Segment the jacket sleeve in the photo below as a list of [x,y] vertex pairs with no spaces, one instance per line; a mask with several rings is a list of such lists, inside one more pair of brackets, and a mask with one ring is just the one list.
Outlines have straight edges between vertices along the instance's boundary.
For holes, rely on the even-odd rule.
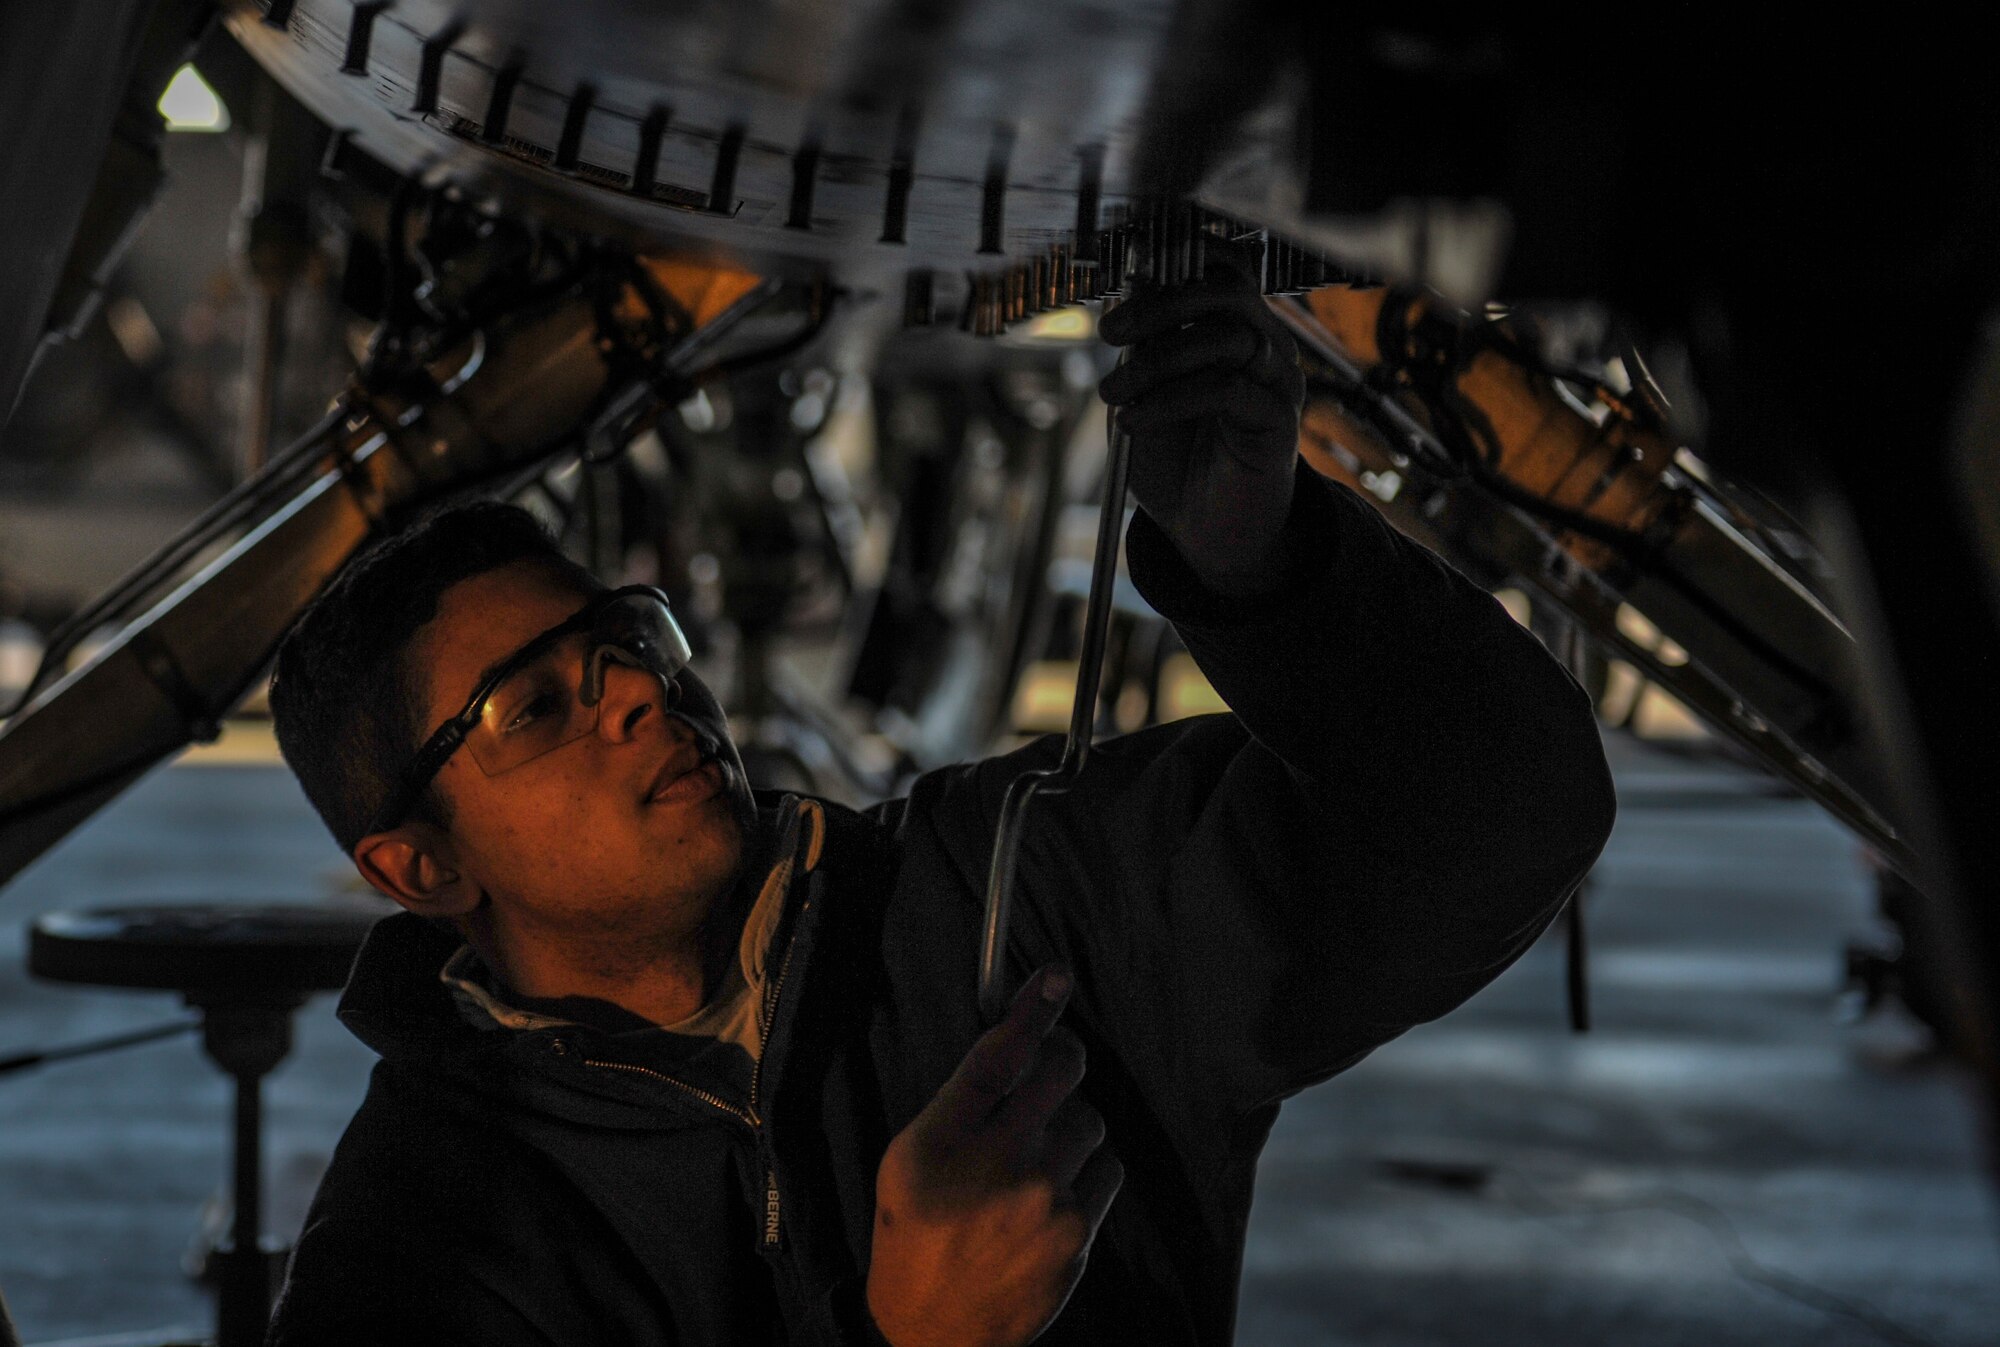
[[[1140,513],[1127,534],[1130,573],[1144,596],[1171,621],[1233,713],[1161,726],[1103,744],[1072,791],[1031,805],[1011,934],[1018,973],[1053,958],[1078,972],[1078,1007],[1151,1088],[1210,1103],[1206,1116],[1249,1113],[1343,1069],[1386,1040],[1459,1004],[1524,952],[1592,864],[1610,831],[1615,801],[1589,701],[1566,672],[1497,602],[1343,488],[1303,469],[1285,537],[1289,583],[1261,599],[1229,602],[1203,590],[1162,532]],[[1024,769],[1052,765],[1061,747],[1053,738],[971,768],[956,785],[964,869],[981,884],[1005,788]]]
[[[345,1347],[357,1343],[418,1342],[446,1347],[557,1347],[553,1340],[537,1328],[504,1291],[476,1277],[460,1277],[433,1289],[419,1285],[410,1263],[382,1261],[372,1268],[368,1250],[355,1258],[356,1244],[331,1221],[309,1224],[293,1257],[293,1272],[328,1255],[321,1245],[339,1249],[345,1269],[339,1277],[291,1275],[280,1297],[266,1339],[266,1347]],[[434,1261],[451,1246],[443,1244],[428,1251]]]

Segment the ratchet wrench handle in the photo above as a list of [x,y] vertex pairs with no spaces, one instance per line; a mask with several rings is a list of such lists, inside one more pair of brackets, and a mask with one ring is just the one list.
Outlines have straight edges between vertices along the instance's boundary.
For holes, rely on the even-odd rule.
[[979,1004],[983,1021],[990,1026],[1003,1018],[1011,998],[1004,965],[1018,861],[1029,806],[1038,795],[1062,793],[1082,769],[1092,747],[1129,478],[1131,437],[1117,423],[1113,412],[1104,486],[1070,724],[1062,757],[1056,768],[1026,771],[1011,784],[1004,800],[989,868],[979,968]]

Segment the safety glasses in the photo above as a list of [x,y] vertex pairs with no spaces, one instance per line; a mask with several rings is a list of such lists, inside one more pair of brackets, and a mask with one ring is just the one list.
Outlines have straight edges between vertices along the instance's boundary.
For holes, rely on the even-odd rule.
[[440,726],[413,758],[366,829],[371,834],[395,827],[452,755],[463,746],[488,776],[502,774],[577,740],[598,728],[606,668],[613,662],[652,672],[665,680],[670,704],[678,695],[675,679],[690,664],[690,648],[661,591],[649,586],[631,586],[599,594],[575,614],[531,640],[489,671],[458,714]]

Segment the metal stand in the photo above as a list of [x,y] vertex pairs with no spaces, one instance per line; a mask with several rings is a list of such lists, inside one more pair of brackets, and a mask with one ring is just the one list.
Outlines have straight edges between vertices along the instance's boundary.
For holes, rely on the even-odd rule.
[[261,1080],[289,1053],[292,1043],[292,1014],[306,999],[302,996],[268,1002],[237,1002],[210,993],[189,1001],[203,1013],[203,1046],[210,1058],[233,1079],[235,1085],[232,1157],[232,1215],[228,1243],[209,1252],[203,1276],[215,1286],[218,1298],[217,1347],[260,1347],[265,1338],[275,1288],[283,1273],[288,1247],[281,1244],[265,1249],[262,1236]]
[[261,1347],[288,1248],[264,1246],[262,1227],[261,1082],[291,1051],[293,1014],[313,992],[340,989],[366,934],[384,910],[373,904],[344,906],[203,904],[123,907],[44,914],[29,926],[29,971],[41,978],[89,985],[179,991],[200,1014],[204,1050],[235,1084],[232,1141],[232,1215],[228,1243],[209,1250],[201,1272],[219,1296],[216,1347]]

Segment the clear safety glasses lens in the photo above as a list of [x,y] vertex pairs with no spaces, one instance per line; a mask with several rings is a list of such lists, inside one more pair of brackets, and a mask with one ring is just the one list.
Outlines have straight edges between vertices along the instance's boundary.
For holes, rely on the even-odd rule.
[[663,599],[654,593],[623,594],[607,602],[595,617],[592,629],[592,650],[583,671],[582,700],[594,706],[602,696],[606,666],[613,662],[652,671],[668,679],[676,678],[691,662],[691,651],[686,638]]
[[663,602],[652,595],[622,596],[603,605],[587,631],[571,632],[502,679],[479,706],[477,723],[466,736],[464,746],[485,773],[497,776],[594,731],[599,723],[607,665],[615,663],[651,672],[665,681],[669,706],[677,693],[672,681],[687,667],[691,656],[686,639]]

